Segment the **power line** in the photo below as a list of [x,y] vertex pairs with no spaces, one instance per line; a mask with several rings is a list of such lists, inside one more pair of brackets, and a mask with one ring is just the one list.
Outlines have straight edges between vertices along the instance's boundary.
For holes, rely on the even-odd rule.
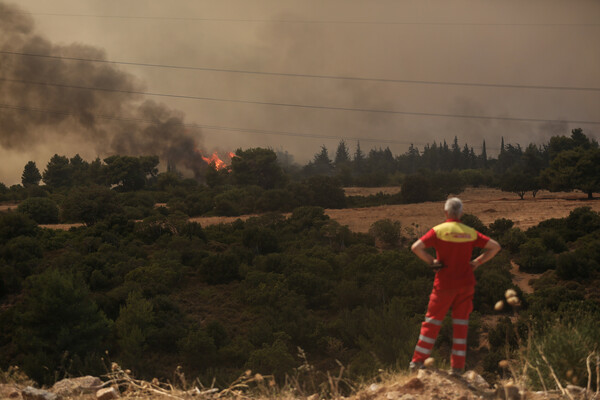
[[36,16],[80,17],[106,19],[152,20],[173,21],[193,21],[216,22],[241,22],[248,23],[311,24],[333,24],[356,25],[410,25],[441,26],[513,26],[517,27],[522,26],[545,27],[595,27],[600,26],[600,23],[489,23],[467,22],[442,22],[396,21],[355,21],[333,20],[313,20],[291,19],[263,19],[241,18],[218,18],[184,17],[155,16],[111,15],[78,14],[68,13],[45,13],[23,12],[6,12],[1,14],[20,14]]
[[[344,139],[378,143],[401,144],[407,145],[412,144],[424,145],[427,143],[421,143],[401,141],[388,139],[376,139],[364,137],[344,137],[332,135],[315,134],[286,131],[268,130],[247,128],[229,127],[214,125],[190,123],[182,123],[174,124],[189,128],[200,128],[212,130],[218,130],[236,132],[258,133],[259,134],[283,136],[311,138],[326,139]],[[0,104],[0,109],[4,109],[29,112],[37,112],[41,113],[65,116],[78,116],[78,114],[73,112],[57,110],[50,110],[46,109],[5,104]],[[147,119],[128,117],[124,117],[96,114],[90,114],[96,118],[114,121],[143,123],[148,124],[157,124],[156,121]]]
[[84,90],[88,90],[142,95],[151,96],[220,102],[244,104],[250,104],[307,109],[357,112],[387,114],[394,115],[405,115],[431,117],[489,120],[495,120],[525,122],[566,123],[592,125],[600,125],[600,121],[570,120],[558,120],[533,118],[501,117],[470,115],[419,112],[358,108],[311,105],[288,103],[255,101],[250,100],[226,99],[222,98],[182,95],[125,90],[91,87],[31,81],[4,78],[0,78],[0,81],[47,86]]
[[518,89],[552,90],[571,91],[581,91],[600,92],[600,88],[592,87],[529,85],[485,83],[418,80],[376,78],[344,76],[292,73],[247,70],[175,65],[134,62],[84,58],[74,57],[58,56],[0,50],[0,54],[30,57],[37,57],[58,60],[78,61],[110,64],[172,69],[233,73],[256,75],[322,79],[360,81],[365,81],[389,83],[398,83],[428,85],[463,86],[472,87],[484,87]]
[[[169,122],[175,125],[182,126],[188,128],[201,128],[211,130],[252,133],[269,135],[308,138],[344,140],[353,140],[365,142],[389,144],[416,145],[425,146],[431,144],[422,142],[393,140],[394,139],[377,139],[367,137],[345,136],[304,133],[285,131],[256,129],[250,128],[230,127],[214,125],[191,123],[175,123]],[[51,110],[38,108],[13,105],[0,103],[0,109],[4,109],[28,112],[36,112],[56,115],[69,116],[78,116],[78,114],[72,112],[57,110]],[[114,121],[143,123],[151,125],[158,124],[157,121],[139,118],[113,116],[97,114],[91,114],[92,117]],[[500,150],[498,148],[487,146],[487,149],[494,150]],[[482,146],[470,146],[481,150]]]

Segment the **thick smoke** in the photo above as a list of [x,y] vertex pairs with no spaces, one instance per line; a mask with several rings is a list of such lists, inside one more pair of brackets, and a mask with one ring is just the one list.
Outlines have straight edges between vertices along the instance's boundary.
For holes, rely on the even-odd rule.
[[[186,128],[183,113],[170,109],[165,105],[144,99],[142,95],[131,93],[144,91],[144,85],[133,76],[109,64],[61,59],[60,57],[106,60],[106,53],[101,49],[80,44],[56,45],[36,33],[33,19],[16,7],[0,3],[0,49],[6,52],[47,55],[58,58],[33,57],[14,54],[0,54],[0,146],[6,150],[25,151],[37,146],[48,146],[56,141],[72,143],[76,146],[94,147],[95,153],[101,156],[110,154],[135,155],[159,155],[162,161],[193,172],[196,177],[200,177],[206,165],[196,148],[200,133],[197,129]],[[107,90],[91,90],[52,85],[59,85],[102,88]]]

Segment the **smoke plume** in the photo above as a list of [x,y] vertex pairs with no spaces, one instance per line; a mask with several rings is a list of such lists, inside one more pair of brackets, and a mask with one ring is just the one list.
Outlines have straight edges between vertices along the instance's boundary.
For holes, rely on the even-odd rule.
[[[199,130],[185,127],[183,113],[134,93],[143,91],[146,86],[135,77],[107,63],[71,60],[65,58],[106,60],[105,50],[80,44],[60,45],[54,44],[36,32],[33,19],[15,6],[0,3],[0,50],[12,54],[0,54],[0,147],[12,151],[24,151],[57,143],[68,143],[72,149],[93,147],[95,154],[102,156],[110,154],[135,155],[159,155],[162,161],[192,171],[196,177],[200,177],[206,165],[197,149],[200,136]],[[47,55],[51,57],[33,57],[25,54]],[[72,86],[87,88],[100,88],[105,90],[80,89]]]

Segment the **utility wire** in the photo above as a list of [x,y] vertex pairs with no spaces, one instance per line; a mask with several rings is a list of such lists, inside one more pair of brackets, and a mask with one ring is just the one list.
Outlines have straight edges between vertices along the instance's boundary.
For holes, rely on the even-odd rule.
[[[315,134],[284,131],[268,130],[233,127],[229,127],[214,125],[190,123],[182,123],[173,124],[189,128],[200,128],[212,130],[218,130],[236,132],[258,133],[259,134],[283,136],[311,138],[328,139],[344,139],[380,143],[399,144],[410,145],[408,144],[427,145],[424,143],[419,143],[395,140],[387,139],[376,139],[365,137],[343,137],[332,135]],[[66,111],[54,110],[5,104],[0,104],[0,109],[4,109],[29,112],[35,112],[56,115],[67,116],[78,116],[78,114]],[[90,114],[96,118],[114,121],[143,123],[148,124],[157,124],[156,120],[128,117],[124,117],[96,114]]]
[[148,20],[179,21],[229,22],[262,23],[273,23],[314,24],[333,24],[356,25],[413,25],[442,26],[523,26],[545,27],[547,26],[558,27],[595,27],[600,26],[600,23],[488,23],[466,22],[426,22],[404,21],[355,21],[333,20],[313,20],[291,19],[263,19],[241,18],[213,18],[191,17],[148,16],[106,15],[59,13],[10,12],[5,12],[0,14],[20,14],[36,16],[80,17],[90,18],[111,19]]
[[276,72],[247,70],[175,65],[147,63],[121,61],[59,56],[0,50],[0,54],[29,57],[35,57],[58,60],[78,61],[110,64],[172,69],[206,71],[257,75],[323,79],[395,83],[455,86],[483,87],[518,89],[553,90],[600,92],[600,88],[591,87],[556,86],[534,85],[500,84],[492,83],[457,82],[445,81],[414,80],[342,76]]
[[269,102],[208,97],[147,92],[140,91],[112,89],[82,86],[22,80],[4,78],[0,78],[1,81],[25,84],[86,90],[133,94],[150,96],[163,97],[231,103],[246,104],[251,104],[284,107],[309,109],[374,113],[397,115],[403,115],[468,119],[493,120],[529,122],[560,123],[567,123],[591,125],[600,125],[600,121],[572,120],[561,120],[530,118],[481,116],[476,115],[452,114],[390,110],[326,106],[273,102]]

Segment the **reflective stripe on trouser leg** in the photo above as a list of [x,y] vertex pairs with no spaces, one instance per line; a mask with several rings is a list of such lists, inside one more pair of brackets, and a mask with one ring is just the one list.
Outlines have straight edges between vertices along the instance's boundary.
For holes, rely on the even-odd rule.
[[412,361],[415,362],[422,362],[429,357],[433,348],[441,327],[442,322],[452,303],[452,299],[447,296],[445,292],[441,292],[434,289],[431,294],[426,316],[421,328],[419,339],[415,348]]
[[451,362],[452,368],[463,369],[465,366],[467,347],[467,340],[469,317],[472,310],[472,306],[473,288],[465,288],[465,290],[458,293],[453,303],[452,310],[453,334],[453,340],[451,358]]

